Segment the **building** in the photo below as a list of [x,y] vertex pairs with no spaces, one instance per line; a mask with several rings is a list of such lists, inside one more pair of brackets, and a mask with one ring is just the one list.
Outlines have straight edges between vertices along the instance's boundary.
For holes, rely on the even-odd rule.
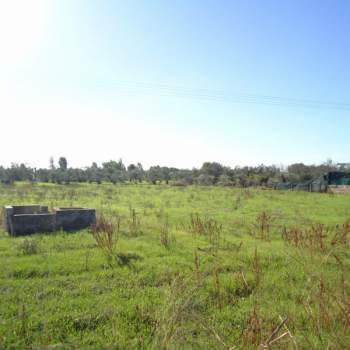
[[337,171],[326,173],[325,176],[326,181],[327,179],[328,185],[341,186],[350,186],[350,172]]
[[350,172],[338,171],[334,171],[326,174],[325,175],[325,180],[327,181],[328,187],[328,191],[334,193],[349,193],[350,195]]

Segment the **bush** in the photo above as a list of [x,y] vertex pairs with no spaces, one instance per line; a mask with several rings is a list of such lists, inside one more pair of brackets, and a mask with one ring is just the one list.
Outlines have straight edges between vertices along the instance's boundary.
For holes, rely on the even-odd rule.
[[196,181],[198,185],[202,185],[206,186],[213,185],[215,181],[215,177],[210,175],[204,174],[200,174],[196,180]]

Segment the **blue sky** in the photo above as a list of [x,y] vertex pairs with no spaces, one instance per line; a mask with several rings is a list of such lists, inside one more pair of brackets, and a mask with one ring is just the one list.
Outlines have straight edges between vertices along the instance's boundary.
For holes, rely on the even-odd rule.
[[[15,0],[0,4],[0,38],[3,43],[0,61],[0,116],[3,133],[0,143],[2,154],[0,163],[23,162],[35,166],[48,166],[50,156],[66,156],[72,167],[121,158],[127,163],[140,162],[147,167],[154,164],[182,167],[200,166],[203,161],[218,161],[230,166],[260,164],[319,163],[329,158],[341,162],[349,162],[350,100],[349,78],[350,74],[350,1],[291,1],[243,0],[239,1],[131,0],[125,1],[93,0]],[[309,108],[305,100],[316,100],[315,108]],[[325,102],[336,102],[329,107]]]

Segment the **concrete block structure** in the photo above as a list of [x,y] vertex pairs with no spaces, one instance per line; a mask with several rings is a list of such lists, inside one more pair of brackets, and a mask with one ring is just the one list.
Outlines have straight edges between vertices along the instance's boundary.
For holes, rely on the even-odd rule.
[[52,212],[49,211],[47,206],[33,205],[25,205],[21,206],[4,206],[4,223],[5,229],[11,236],[17,236],[43,232],[51,232],[59,230],[69,231],[82,229],[88,227],[96,222],[96,218],[95,209],[85,208],[54,208]]
[[65,231],[75,230],[79,230],[87,227],[96,222],[96,217],[94,209],[82,208],[55,208],[56,220],[56,229],[61,229]]

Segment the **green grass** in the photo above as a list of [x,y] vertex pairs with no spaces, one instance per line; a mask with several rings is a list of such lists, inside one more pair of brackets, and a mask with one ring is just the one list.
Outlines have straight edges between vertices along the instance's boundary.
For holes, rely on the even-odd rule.
[[[45,204],[51,206],[85,206],[94,208],[109,219],[121,218],[121,225],[115,253],[137,256],[129,265],[110,264],[89,230],[72,233],[39,234],[26,237],[12,238],[0,230],[0,348],[11,349],[227,349],[256,349],[267,340],[284,317],[289,318],[275,338],[290,330],[288,334],[268,347],[278,349],[350,349],[350,252],[349,235],[342,243],[330,244],[337,225],[344,224],[350,217],[350,196],[337,195],[212,187],[175,187],[159,185],[113,185],[75,184],[63,186],[48,184],[34,184],[18,183],[14,187],[0,187],[0,205],[13,204]],[[325,248],[311,247],[305,239],[300,246],[289,245],[281,236],[283,227],[305,230],[316,224],[323,224],[326,228]],[[190,226],[192,213],[205,222],[211,221],[223,227],[216,232],[193,232]],[[264,212],[271,216],[270,229],[266,235],[262,235],[257,217]],[[137,230],[132,229],[130,214],[134,208],[139,222]],[[161,244],[166,234],[168,244]]]

